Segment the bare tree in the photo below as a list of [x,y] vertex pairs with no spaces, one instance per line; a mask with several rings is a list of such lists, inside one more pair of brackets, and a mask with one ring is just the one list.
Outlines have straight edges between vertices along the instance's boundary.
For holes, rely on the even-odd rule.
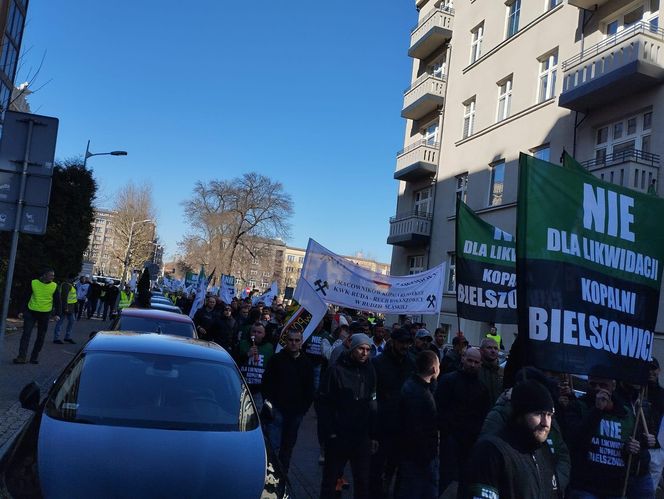
[[194,266],[202,264],[210,268],[215,267],[225,273],[244,279],[243,273],[250,262],[268,257],[268,247],[270,242],[276,239],[288,239],[290,232],[289,218],[293,215],[293,203],[290,195],[285,192],[281,183],[259,174],[252,172],[231,180],[214,180],[207,183],[197,182],[191,199],[183,203],[185,216],[190,226],[190,231],[179,243],[180,249],[188,262]]
[[152,194],[152,189],[150,185],[136,185],[130,182],[119,190],[115,197],[113,226],[114,232],[114,243],[112,249],[112,257],[121,267],[123,280],[128,269],[142,268],[144,263],[153,257],[157,242],[156,227],[156,214]]

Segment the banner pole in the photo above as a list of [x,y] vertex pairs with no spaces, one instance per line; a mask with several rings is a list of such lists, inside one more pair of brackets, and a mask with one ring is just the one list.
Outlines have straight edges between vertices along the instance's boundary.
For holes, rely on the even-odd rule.
[[[631,438],[635,439],[641,419],[639,416],[639,412],[643,409],[641,409],[642,399],[644,390],[642,387],[638,398],[636,402],[637,409],[635,406],[635,412],[636,420]],[[630,471],[633,455],[632,453],[629,453],[626,469],[626,474],[621,497],[625,498],[629,481]]]

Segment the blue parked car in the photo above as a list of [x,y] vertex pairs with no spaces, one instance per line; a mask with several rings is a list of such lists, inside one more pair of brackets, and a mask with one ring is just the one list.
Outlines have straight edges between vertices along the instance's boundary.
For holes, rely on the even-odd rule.
[[170,335],[100,332],[87,343],[54,383],[42,403],[35,383],[26,386],[21,394],[21,405],[35,411],[35,416],[13,445],[2,464],[2,488],[13,497],[84,498],[210,497],[251,498],[269,497],[284,498],[290,496],[287,480],[264,437],[250,392],[230,355],[216,344]]

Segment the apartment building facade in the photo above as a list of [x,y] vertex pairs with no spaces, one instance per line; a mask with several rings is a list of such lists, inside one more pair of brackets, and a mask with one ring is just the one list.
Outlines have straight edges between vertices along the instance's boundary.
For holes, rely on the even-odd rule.
[[14,81],[16,76],[28,5],[28,0],[7,0],[0,3],[0,26],[2,29],[1,34],[0,65],[0,113],[4,113],[9,107],[15,87]]
[[[407,120],[403,148],[397,155],[394,177],[398,182],[397,212],[390,220],[388,243],[393,245],[391,268],[394,275],[415,273],[447,261],[448,267],[440,316],[424,317],[429,327],[443,327],[452,333],[461,329],[474,344],[488,331],[489,324],[459,319],[456,314],[454,263],[455,203],[458,196],[488,222],[508,232],[515,232],[519,152],[524,152],[557,163],[564,149],[577,158],[590,171],[602,179],[645,192],[662,193],[658,181],[660,157],[664,150],[662,136],[664,108],[664,32],[658,26],[659,0],[510,0],[503,2],[472,0],[452,3],[448,0],[417,0],[418,22],[412,30],[409,53],[413,60],[412,84],[406,91],[401,115]],[[507,347],[512,341],[517,326],[498,324]]]

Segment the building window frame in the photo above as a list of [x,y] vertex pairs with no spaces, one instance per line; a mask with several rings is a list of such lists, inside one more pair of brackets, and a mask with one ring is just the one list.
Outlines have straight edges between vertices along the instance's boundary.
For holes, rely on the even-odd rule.
[[426,187],[426,188],[418,190],[413,193],[413,210],[414,214],[422,216],[431,216],[433,210],[431,209],[433,201],[432,194],[432,187]]
[[546,143],[531,149],[530,151],[533,157],[545,161],[550,162],[550,143]]
[[464,107],[463,124],[463,128],[462,135],[464,139],[474,134],[476,115],[476,96],[474,96],[463,103]]
[[465,203],[467,199],[468,172],[456,175],[455,199],[459,199]]
[[539,65],[537,102],[543,102],[555,97],[556,93],[555,88],[556,87],[558,63],[558,49],[557,48],[538,58]]
[[409,275],[411,275],[425,271],[426,269],[424,261],[425,255],[411,255],[407,257],[407,262],[409,271]]
[[597,164],[602,164],[606,162],[606,157],[628,151],[633,150],[638,150],[646,153],[650,152],[651,145],[652,123],[652,109],[647,111],[633,114],[609,123],[595,129],[594,159]]
[[510,116],[511,111],[511,107],[513,84],[513,76],[511,75],[497,83],[498,89],[498,97],[496,123],[502,121]]
[[508,39],[515,35],[519,30],[519,20],[520,16],[521,0],[512,0],[506,4],[507,8],[506,31],[505,39]]
[[481,57],[482,53],[482,43],[484,35],[484,21],[483,21],[471,30],[471,45],[470,62],[471,64],[477,61]]
[[502,159],[489,165],[490,169],[490,177],[488,199],[487,206],[491,207],[501,205],[503,202],[505,179],[505,160]]
[[456,253],[451,251],[448,255],[448,266],[446,283],[445,288],[448,293],[456,293]]

